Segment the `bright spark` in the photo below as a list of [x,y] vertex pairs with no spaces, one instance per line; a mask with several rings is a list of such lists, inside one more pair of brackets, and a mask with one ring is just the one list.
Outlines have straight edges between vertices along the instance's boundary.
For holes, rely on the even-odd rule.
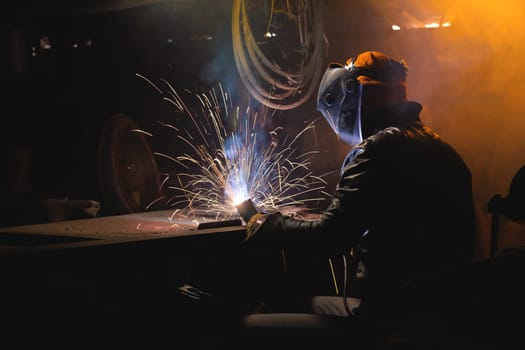
[[250,197],[259,210],[266,212],[277,210],[280,206],[301,205],[307,202],[323,200],[319,193],[323,193],[326,183],[321,176],[315,176],[309,169],[310,161],[317,151],[298,154],[297,142],[303,134],[314,128],[314,122],[310,123],[290,141],[287,136],[279,137],[282,128],[266,131],[264,127],[265,117],[248,108],[242,112],[240,107],[233,108],[228,96],[219,84],[219,95],[214,88],[206,93],[195,94],[184,90],[195,99],[200,110],[200,115],[194,112],[169,83],[163,80],[166,87],[165,91],[146,79],[158,91],[162,93],[163,98],[191,121],[192,130],[188,127],[176,127],[169,123],[159,121],[159,124],[177,132],[176,137],[192,151],[173,156],[158,152],[154,154],[174,163],[180,171],[176,174],[167,174],[162,184],[161,192],[174,192],[165,203],[169,206],[176,208],[187,207],[193,215],[213,216],[218,219],[238,216],[234,206]]

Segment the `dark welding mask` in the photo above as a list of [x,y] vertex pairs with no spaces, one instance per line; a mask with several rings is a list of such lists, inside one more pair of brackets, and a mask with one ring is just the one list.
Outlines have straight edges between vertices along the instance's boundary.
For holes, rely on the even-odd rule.
[[357,78],[356,72],[353,68],[353,62],[348,65],[344,65],[337,63],[331,63],[325,72],[320,83],[317,100],[317,110],[322,114],[338,137],[346,143],[352,146],[362,142],[361,121],[361,107],[362,87]]
[[338,63],[331,63],[326,70],[320,82],[317,99],[317,110],[322,114],[338,137],[349,145],[354,146],[361,142],[363,138],[370,135],[363,135],[363,129],[372,130],[374,120],[363,120],[365,114],[370,119],[374,112],[386,106],[401,103],[407,101],[405,78],[406,77],[407,67],[405,61],[396,61],[377,51],[366,51],[346,61],[346,65]]

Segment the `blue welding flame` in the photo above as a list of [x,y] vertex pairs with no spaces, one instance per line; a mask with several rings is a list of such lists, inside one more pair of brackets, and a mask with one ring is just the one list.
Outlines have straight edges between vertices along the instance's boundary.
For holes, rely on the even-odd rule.
[[267,170],[264,164],[264,154],[261,150],[268,146],[266,143],[267,137],[261,126],[256,123],[248,117],[240,120],[235,127],[235,133],[230,134],[224,141],[224,151],[229,167],[227,174],[227,186],[225,192],[226,197],[235,205],[249,198],[256,201],[258,196],[256,192],[261,190],[265,182],[260,180],[264,177],[263,173]]
[[241,137],[235,134],[233,134],[226,138],[224,144],[224,150],[229,168],[227,174],[227,186],[225,190],[226,197],[232,201],[234,205],[243,201],[249,197],[248,188],[248,180],[249,174],[242,168],[243,157],[246,157],[246,147]]

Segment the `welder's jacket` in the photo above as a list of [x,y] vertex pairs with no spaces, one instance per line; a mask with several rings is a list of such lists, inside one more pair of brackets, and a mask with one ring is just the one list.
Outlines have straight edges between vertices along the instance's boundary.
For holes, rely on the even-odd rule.
[[380,129],[351,150],[342,168],[340,179],[330,204],[317,221],[303,221],[276,213],[269,215],[263,225],[253,238],[275,242],[284,247],[310,242],[328,255],[343,254],[353,247],[359,249],[365,268],[366,276],[363,281],[363,302],[370,300],[369,304],[381,307],[392,301],[390,297],[412,282],[433,274],[446,273],[471,261],[474,236],[474,209],[470,171],[458,153],[427,126],[423,125],[419,116],[421,106],[414,102],[409,102],[387,112]]

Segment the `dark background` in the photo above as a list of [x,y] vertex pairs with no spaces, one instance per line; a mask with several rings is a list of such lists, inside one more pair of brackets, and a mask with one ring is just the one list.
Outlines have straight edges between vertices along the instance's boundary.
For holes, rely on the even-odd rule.
[[[49,221],[40,204],[42,199],[59,198],[100,200],[99,166],[98,153],[102,131],[109,118],[118,113],[125,113],[143,129],[154,130],[155,121],[171,111],[152,88],[135,74],[141,74],[156,82],[164,78],[178,90],[200,88],[224,81],[232,91],[232,96],[244,101],[247,96],[235,69],[231,47],[231,1],[176,0],[172,1],[74,1],[66,6],[55,1],[28,1],[7,5],[2,12],[0,72],[3,81],[0,192],[2,199],[0,225],[5,226]],[[517,0],[507,1],[503,4],[481,4],[476,1],[405,0],[401,1],[331,1],[326,1],[324,16],[324,63],[344,60],[363,50],[380,50],[409,62],[409,98],[423,104],[423,119],[460,152],[472,170],[478,222],[478,257],[488,256],[491,218],[486,209],[488,200],[495,194],[507,194],[512,177],[525,161],[524,120],[525,103],[523,97],[525,74],[523,69],[525,5]],[[349,149],[335,138],[322,119],[313,134],[305,134],[304,149],[315,148],[321,153],[311,167],[319,175],[335,170]],[[320,118],[311,99],[296,109],[273,112],[272,125],[283,125],[292,134],[304,127],[304,122]],[[519,225],[506,221],[500,247],[520,246],[525,238]],[[415,28],[436,17],[451,17],[452,27],[429,29]],[[150,140],[154,149],[170,148],[170,136],[160,135]],[[44,36],[50,37],[52,50],[42,50],[39,43]],[[328,175],[327,191],[332,190],[336,176]],[[401,23],[402,31],[392,31],[392,23]]]

